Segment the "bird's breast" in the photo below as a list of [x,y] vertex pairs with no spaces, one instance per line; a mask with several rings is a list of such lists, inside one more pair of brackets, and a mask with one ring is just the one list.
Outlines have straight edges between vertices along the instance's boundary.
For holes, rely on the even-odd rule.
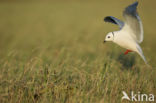
[[114,38],[114,42],[120,46],[126,49],[133,50],[131,51],[136,51],[136,42],[134,40],[127,36],[121,35],[122,36],[117,36]]

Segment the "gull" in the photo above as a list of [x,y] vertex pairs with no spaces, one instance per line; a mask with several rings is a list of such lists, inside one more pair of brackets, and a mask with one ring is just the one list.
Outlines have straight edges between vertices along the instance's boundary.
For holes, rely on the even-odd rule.
[[112,16],[108,16],[104,18],[104,21],[107,22],[115,24],[119,26],[119,30],[118,31],[110,32],[106,35],[104,42],[109,41],[111,41],[117,44],[122,47],[127,49],[125,53],[124,53],[125,55],[129,53],[127,52],[135,52],[139,54],[146,64],[147,64],[147,62],[144,55],[143,56],[143,52],[140,46],[139,45],[143,40],[143,26],[140,18],[137,12],[137,8],[138,2],[134,2],[134,3],[125,8],[125,10],[123,12],[123,16],[125,20],[124,22]]

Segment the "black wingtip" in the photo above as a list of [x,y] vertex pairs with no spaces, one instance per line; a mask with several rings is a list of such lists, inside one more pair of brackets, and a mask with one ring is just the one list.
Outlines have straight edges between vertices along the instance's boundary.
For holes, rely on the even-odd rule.
[[137,16],[135,15],[137,12],[138,1],[135,2],[127,7],[125,8],[124,13],[125,14],[133,16]]
[[137,0],[135,3],[134,1],[134,3],[129,6],[132,6],[137,7],[139,3],[138,2]]
[[134,1],[134,5],[136,5],[136,7],[139,3],[137,0],[135,3]]
[[110,22],[116,24],[117,24],[114,20],[112,16],[106,16],[104,19],[105,22]]
[[105,18],[104,16],[104,21],[107,22],[107,19],[111,16],[106,16]]

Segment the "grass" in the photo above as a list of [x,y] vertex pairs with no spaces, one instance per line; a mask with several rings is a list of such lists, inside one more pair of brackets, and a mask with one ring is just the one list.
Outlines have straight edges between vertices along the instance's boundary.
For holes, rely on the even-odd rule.
[[122,54],[126,50],[112,43],[108,43],[104,44],[102,43],[107,33],[113,30],[118,30],[117,26],[103,22],[103,18],[108,15],[112,15],[122,19],[122,12],[124,7],[132,3],[132,1],[125,1],[121,0],[115,1],[111,0],[109,1],[73,1],[63,2],[59,1],[47,2],[36,2],[18,2],[20,1],[12,2],[0,2],[0,64],[0,103],[130,103],[129,101],[121,100],[123,90],[130,94],[131,91],[151,94],[149,93],[156,94],[156,74],[155,63],[156,59],[155,52],[156,52],[155,45],[155,30],[156,24],[154,23],[156,15],[155,14],[155,1],[141,1],[139,5],[138,10],[144,25],[144,31],[145,37],[144,41],[141,45],[148,61],[151,66],[150,68],[146,66],[141,58],[135,53],[131,53],[125,56]]

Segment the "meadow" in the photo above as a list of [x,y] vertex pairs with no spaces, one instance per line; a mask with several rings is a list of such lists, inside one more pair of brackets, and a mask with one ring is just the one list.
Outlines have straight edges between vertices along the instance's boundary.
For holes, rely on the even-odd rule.
[[34,1],[28,0],[30,1],[0,1],[0,103],[131,103],[130,101],[124,100],[122,102],[121,97],[123,96],[122,91],[126,91],[129,95],[131,91],[149,94],[151,93],[156,95],[156,38],[155,30],[156,26],[155,17],[156,19],[156,1],[152,0],[140,0],[138,8],[139,16],[140,14],[144,27],[144,40],[141,46],[149,64],[151,67],[147,66],[143,61],[138,54],[132,52],[127,55],[123,55],[126,50],[111,42],[103,44],[104,39],[107,33],[112,31],[118,30],[117,26],[112,24],[106,23],[103,20],[105,16],[114,16],[123,20],[122,12],[125,7],[134,2],[134,0],[107,0],[88,1],[90,0],[82,1],[73,1],[69,0],[65,1],[59,0]]

